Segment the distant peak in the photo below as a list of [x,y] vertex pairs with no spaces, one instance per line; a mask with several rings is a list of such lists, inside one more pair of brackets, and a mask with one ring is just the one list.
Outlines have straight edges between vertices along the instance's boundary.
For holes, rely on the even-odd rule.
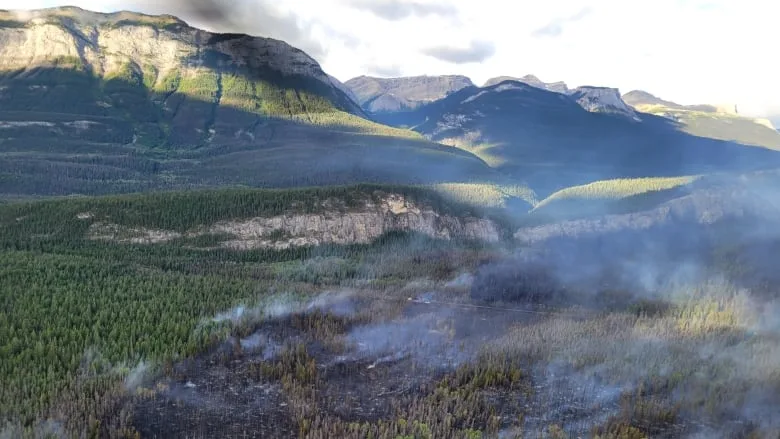
[[574,99],[586,110],[591,112],[616,114],[624,116],[637,121],[640,120],[633,108],[628,105],[622,98],[618,89],[609,87],[589,86],[579,86],[570,92],[570,96]]
[[463,75],[435,75],[421,74],[423,75],[401,76],[383,77],[367,75],[361,75],[353,78],[348,81],[363,80],[388,81],[406,81],[427,80],[431,81],[446,80],[456,80],[467,81],[471,84],[471,79]]
[[670,108],[682,108],[682,106],[676,103],[662,99],[648,92],[641,90],[632,90],[622,96],[623,100],[629,105],[636,108],[637,107],[645,105],[661,105]]
[[373,113],[391,112],[412,109],[424,104],[443,98],[466,87],[473,87],[474,85],[468,77],[461,75],[423,75],[388,78],[381,78],[362,75],[344,82],[345,86],[349,88],[360,104],[366,110]]
[[544,82],[540,80],[537,76],[530,74],[529,74],[522,77],[522,81],[532,84],[534,83],[545,84]]
[[528,74],[522,77],[504,76],[500,76],[488,79],[482,87],[489,87],[507,81],[515,81],[520,82],[539,88],[559,93],[566,93],[568,89],[567,85],[563,82],[557,81],[559,82],[545,83],[536,76],[531,74]]

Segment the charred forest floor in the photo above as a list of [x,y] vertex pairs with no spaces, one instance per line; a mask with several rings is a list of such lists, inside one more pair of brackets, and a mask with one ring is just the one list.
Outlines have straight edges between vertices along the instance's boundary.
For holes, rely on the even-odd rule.
[[[414,234],[390,234],[370,244],[261,251],[202,250],[183,242],[128,244],[88,241],[81,205],[65,215],[58,204],[38,204],[22,209],[13,205],[0,210],[0,395],[0,437],[217,438],[221,437],[380,438],[712,438],[777,439],[780,432],[780,301],[774,256],[780,248],[780,240],[719,240],[716,247],[661,252],[658,244],[674,235],[649,236],[652,247],[635,238],[621,240],[627,248],[607,245],[608,239],[538,249],[434,239]],[[146,210],[128,200],[111,207],[113,216]],[[187,223],[196,209],[184,202],[170,219]]]
[[[427,292],[406,298],[401,295],[377,297],[374,292],[320,296],[303,308],[256,323],[243,325],[210,352],[169,366],[159,378],[139,388],[125,404],[141,437],[275,437],[347,438],[450,437],[553,438],[576,437],[621,438],[672,438],[727,431],[729,437],[766,438],[772,433],[741,415],[721,400],[698,401],[678,393],[687,378],[690,392],[705,392],[709,398],[723,398],[721,384],[694,382],[693,374],[707,374],[720,380],[723,373],[697,369],[676,356],[700,352],[700,345],[758,343],[757,339],[741,340],[727,329],[712,327],[709,335],[674,334],[677,318],[669,309],[657,315],[633,306],[621,311],[600,311],[581,307],[553,308],[530,304],[478,305],[457,291]],[[632,362],[667,362],[677,377],[669,377]],[[641,353],[647,337],[667,337],[663,352],[647,346]],[[603,358],[605,350],[613,349],[611,358]],[[722,316],[705,317],[711,324]],[[753,352],[766,356],[766,350]]]

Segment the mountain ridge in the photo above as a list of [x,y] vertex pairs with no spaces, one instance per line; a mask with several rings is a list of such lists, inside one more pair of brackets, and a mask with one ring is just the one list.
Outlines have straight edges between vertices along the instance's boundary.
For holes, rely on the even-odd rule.
[[634,90],[623,95],[624,101],[633,108],[641,113],[651,114],[663,117],[678,123],[684,131],[696,135],[705,136],[775,149],[780,149],[780,138],[774,125],[769,119],[748,117],[740,114],[736,105],[715,105],[707,104],[683,105],[662,99],[648,92],[640,90]]
[[524,181],[540,195],[544,196],[565,187],[613,178],[670,177],[700,174],[729,169],[753,169],[778,163],[780,156],[770,149],[747,147],[730,141],[700,137],[681,131],[675,121],[653,114],[637,113],[630,107],[609,108],[612,102],[623,103],[616,89],[597,87],[574,89],[573,95],[565,95],[513,80],[508,80],[486,88],[467,87],[414,111],[399,113],[397,123],[403,126],[411,126],[429,139],[474,153],[500,172]]
[[375,123],[308,54],[279,40],[238,34],[217,34],[193,28],[174,17],[127,13],[101,14],[74,8],[56,8],[18,13],[4,12],[0,26],[0,137],[5,152],[0,155],[0,192],[15,195],[31,194],[57,195],[240,184],[271,186],[381,182],[397,183],[452,182],[473,178],[488,179],[493,172],[475,156],[428,142],[419,133]]
[[366,112],[376,113],[411,110],[425,104],[442,98],[453,92],[474,84],[468,77],[460,75],[441,75],[435,76],[423,75],[407,77],[382,78],[363,75],[348,80],[344,84],[357,97],[357,101]]

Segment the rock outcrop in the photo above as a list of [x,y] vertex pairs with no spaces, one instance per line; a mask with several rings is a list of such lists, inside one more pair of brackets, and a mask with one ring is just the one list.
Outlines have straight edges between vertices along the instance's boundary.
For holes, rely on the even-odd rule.
[[444,75],[442,76],[422,76],[391,78],[381,78],[362,76],[348,80],[345,84],[357,98],[358,103],[368,112],[377,113],[410,110],[420,106],[443,98],[454,92],[473,85],[470,79],[464,76],[456,75]]
[[317,213],[291,213],[277,216],[234,219],[200,226],[184,233],[168,230],[156,230],[125,226],[101,221],[92,224],[88,232],[89,239],[138,244],[152,244],[170,241],[176,239],[212,235],[225,238],[218,244],[223,247],[242,250],[264,248],[282,249],[286,248],[327,244],[346,244],[369,243],[386,233],[394,231],[416,232],[438,239],[460,239],[496,242],[502,237],[500,227],[490,219],[442,214],[430,207],[421,205],[397,194],[388,194],[379,203],[367,202],[361,208],[324,210]]
[[641,120],[634,110],[634,109],[624,102],[618,90],[614,88],[604,87],[582,86],[570,91],[569,95],[574,99],[585,109],[590,112],[614,114],[620,115],[637,121]]
[[327,101],[336,109],[362,114],[361,110],[331,79],[314,59],[302,51],[278,40],[239,34],[217,34],[194,28],[176,17],[164,15],[153,16],[129,12],[105,14],[83,10],[74,6],[19,12],[0,11],[0,72],[15,72],[24,76],[33,76],[38,68],[68,68],[108,80],[116,79],[142,84],[153,90],[170,93],[191,81],[191,89],[200,87],[220,99],[222,87],[229,87],[237,78],[262,79],[269,86],[284,90],[302,81],[309,92]]
[[526,75],[522,77],[502,76],[491,78],[484,83],[483,88],[492,86],[508,80],[513,81],[522,82],[535,87],[559,93],[567,93],[569,89],[567,85],[564,82],[560,81],[549,83],[544,82],[534,75]]

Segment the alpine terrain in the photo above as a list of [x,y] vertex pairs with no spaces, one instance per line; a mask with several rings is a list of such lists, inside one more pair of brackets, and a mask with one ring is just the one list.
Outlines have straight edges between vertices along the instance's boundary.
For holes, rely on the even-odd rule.
[[[780,250],[780,134],[768,120],[744,116],[737,105],[682,105],[638,89],[624,94],[612,84],[546,83],[534,75],[493,77],[480,86],[456,71],[485,71],[506,43],[475,40],[467,47],[436,46],[433,38],[419,53],[379,51],[361,59],[380,31],[354,42],[344,27],[384,23],[393,50],[403,47],[404,19],[419,26],[470,26],[454,5],[429,2],[334,2],[295,14],[264,14],[271,3],[233,3],[201,0],[158,4],[226,30],[299,31],[358,59],[334,65],[331,54],[319,61],[284,41],[252,35],[203,31],[174,16],[129,12],[99,13],[72,7],[0,12],[0,438],[408,438],[777,439],[780,435],[780,276],[776,256]],[[382,78],[360,74],[389,64],[398,55],[453,68],[453,74]],[[546,39],[544,57],[561,57],[561,40],[597,10],[588,9],[529,33]],[[511,58],[528,64],[532,56],[512,41]],[[512,39],[526,26],[512,14]],[[353,79],[332,76],[360,65]],[[338,27],[327,17],[347,7]],[[425,63],[402,70],[425,73]]]

